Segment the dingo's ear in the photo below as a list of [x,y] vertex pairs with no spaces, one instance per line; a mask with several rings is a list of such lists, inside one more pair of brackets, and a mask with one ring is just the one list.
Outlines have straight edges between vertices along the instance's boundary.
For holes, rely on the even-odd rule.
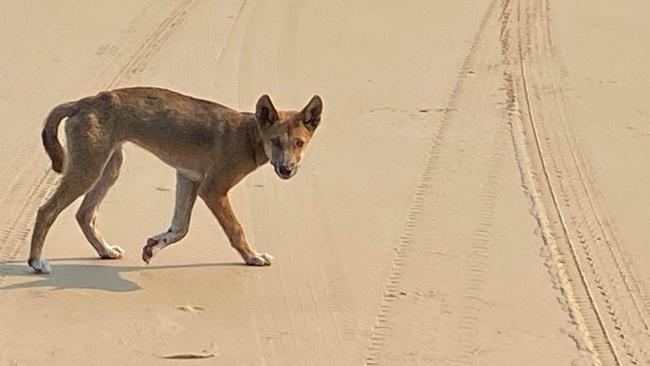
[[261,122],[269,125],[273,124],[279,120],[279,116],[277,111],[272,102],[269,96],[265,94],[260,97],[257,103],[256,108],[256,115],[257,119]]
[[322,110],[322,100],[318,95],[314,95],[302,112],[303,114],[303,122],[305,126],[309,131],[313,133],[320,123]]

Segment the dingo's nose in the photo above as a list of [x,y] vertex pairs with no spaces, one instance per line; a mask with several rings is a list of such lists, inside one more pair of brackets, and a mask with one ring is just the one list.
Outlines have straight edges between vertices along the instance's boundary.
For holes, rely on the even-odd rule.
[[278,176],[283,179],[288,179],[292,177],[296,172],[298,167],[294,164],[289,164],[291,165],[281,165],[275,166],[275,171]]
[[292,170],[290,167],[286,166],[279,166],[278,171],[279,174],[284,177],[288,177],[291,176],[292,172]]

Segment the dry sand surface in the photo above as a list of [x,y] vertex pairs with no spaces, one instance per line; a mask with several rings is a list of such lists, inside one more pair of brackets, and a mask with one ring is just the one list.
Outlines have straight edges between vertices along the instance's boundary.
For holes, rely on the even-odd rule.
[[[646,0],[619,2],[600,0],[309,1],[285,0],[47,2],[10,0],[0,4],[0,366],[71,365],[650,365],[650,224],[650,170],[646,169],[650,150],[650,3]],[[128,251],[121,261],[98,261],[73,218],[78,202],[61,215],[47,238],[44,256],[52,262],[52,275],[32,275],[25,263],[35,212],[59,182],[39,142],[43,118],[56,104],[127,85],[161,86],[250,112],[260,94],[269,93],[280,108],[299,108],[316,92],[324,98],[324,117],[299,175],[286,183],[264,166],[232,190],[233,204],[253,245],[276,256],[272,267],[244,267],[204,204],[197,204],[188,237],[159,254],[149,266],[142,264],[139,253],[147,238],[168,228],[174,201],[174,172],[150,154],[129,145],[122,176],[102,206],[98,222],[106,238]],[[164,359],[185,354],[214,357],[202,359]]]

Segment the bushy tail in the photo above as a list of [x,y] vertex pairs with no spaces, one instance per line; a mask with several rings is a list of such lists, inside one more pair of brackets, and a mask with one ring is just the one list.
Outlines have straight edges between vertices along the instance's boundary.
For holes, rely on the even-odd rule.
[[43,145],[52,162],[52,168],[56,173],[61,173],[63,169],[64,158],[65,154],[57,135],[58,128],[62,119],[73,115],[78,112],[77,102],[71,102],[69,103],[61,104],[52,110],[46,120],[44,128],[42,132],[42,139]]

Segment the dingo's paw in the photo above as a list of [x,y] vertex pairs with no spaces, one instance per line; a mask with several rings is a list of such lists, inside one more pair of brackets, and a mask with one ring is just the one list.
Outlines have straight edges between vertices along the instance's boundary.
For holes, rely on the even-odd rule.
[[29,265],[33,270],[36,274],[50,274],[51,272],[50,266],[48,262],[47,261],[39,260],[31,260],[31,258],[28,262]]
[[158,250],[157,245],[159,241],[158,240],[153,238],[150,238],[147,240],[147,244],[143,247],[142,256],[143,261],[147,264],[149,264],[152,258],[154,257]]
[[100,254],[100,258],[103,259],[119,259],[123,258],[123,255],[125,252],[121,247],[117,246],[109,246],[107,251],[103,253]]
[[270,255],[266,253],[257,253],[254,255],[249,257],[245,260],[247,265],[256,266],[266,266],[271,265],[271,262],[274,258]]

